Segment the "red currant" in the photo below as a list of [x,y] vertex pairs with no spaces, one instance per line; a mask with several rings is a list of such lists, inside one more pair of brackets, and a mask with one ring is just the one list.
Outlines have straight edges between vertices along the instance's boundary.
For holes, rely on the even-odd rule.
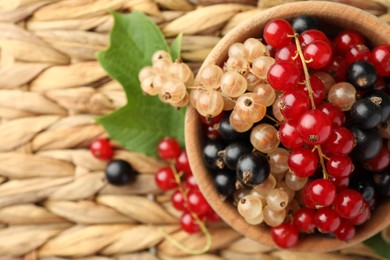
[[323,207],[325,208],[320,208],[317,212],[315,216],[315,223],[319,231],[323,233],[331,233],[338,229],[341,223],[341,219],[338,215],[335,210],[334,210],[330,207]]
[[175,176],[171,168],[169,167],[163,167],[165,168],[161,168],[155,175],[155,181],[157,185],[161,190],[165,191],[176,188],[178,185],[175,179]]
[[335,238],[345,241],[352,239],[355,235],[356,233],[355,226],[352,224],[347,220],[343,220],[340,225],[338,229],[334,231]]
[[335,49],[337,53],[344,54],[351,46],[361,44],[365,45],[365,41],[363,36],[358,32],[353,30],[345,30],[340,32],[337,36],[334,41],[335,45]]
[[183,149],[180,153],[180,154],[176,159],[176,167],[177,171],[182,172],[187,174],[192,175],[191,169],[189,163],[186,151],[184,150]]
[[296,148],[291,151],[288,158],[288,165],[292,172],[298,176],[298,177],[305,178],[311,176],[316,170],[318,166],[318,157],[310,150],[306,148]]
[[291,149],[298,148],[304,145],[304,141],[303,140],[297,131],[297,121],[293,120],[288,120],[290,121],[285,121],[280,124],[278,134],[281,142],[284,146]]
[[280,111],[285,118],[289,120],[296,120],[300,118],[302,114],[308,110],[309,110],[310,106],[308,96],[307,94],[300,90],[296,91],[288,91],[283,94],[281,98],[281,100],[278,105],[280,109]]
[[223,110],[220,114],[214,117],[205,117],[199,114],[200,119],[203,124],[208,126],[212,126],[220,122],[225,115],[225,113]]
[[305,112],[299,120],[297,126],[298,133],[300,134],[304,141],[308,144],[314,145],[323,143],[327,140],[331,133],[332,128],[331,126],[331,122],[327,115],[319,109],[309,110]]
[[282,248],[290,248],[297,244],[299,239],[299,235],[298,231],[293,224],[287,222],[275,227],[272,228],[271,233],[272,238],[276,245]]
[[171,198],[171,202],[174,208],[180,211],[182,211],[186,209],[185,202],[183,195],[179,190],[177,190],[172,194]]
[[334,184],[329,180],[325,179],[317,179],[313,181],[308,185],[307,191],[309,198],[317,205],[315,206],[325,207],[330,205],[334,202],[336,195],[336,188]]
[[340,192],[336,197],[334,201],[334,206],[335,210],[341,217],[346,218],[353,218],[360,214],[364,209],[365,204],[362,195],[358,192],[354,190],[350,189],[345,189]]
[[206,218],[207,222],[217,222],[221,221],[221,219],[217,213],[213,210],[210,207],[210,210],[202,216],[204,216]]
[[206,200],[199,190],[190,190],[187,197],[188,199],[188,203],[189,209],[198,215],[202,215],[206,213],[210,210],[210,207]]
[[96,140],[92,142],[90,146],[90,150],[94,157],[95,157],[102,160],[107,160],[111,158],[113,154],[113,149],[108,139],[96,139]]
[[294,224],[298,231],[306,233],[310,233],[314,232],[315,227],[316,227],[314,222],[315,216],[315,212],[313,209],[307,208],[300,208],[294,215]]
[[280,61],[273,64],[270,68],[268,72],[267,77],[268,82],[275,90],[282,91],[294,90],[297,88],[298,82],[301,76],[301,72],[298,68],[293,62],[285,61]]
[[364,202],[364,210],[359,214],[357,216],[350,219],[348,220],[354,225],[360,225],[366,222],[371,216],[370,206],[369,206],[367,202]]
[[336,128],[332,133],[326,142],[322,145],[323,151],[326,155],[348,155],[352,151],[355,144],[355,138],[351,131],[346,128],[342,127],[338,128]]
[[306,60],[311,61],[307,63],[308,67],[315,69],[320,69],[326,66],[330,61],[332,57],[332,50],[329,44],[323,41],[317,40],[312,42],[305,47],[304,48],[303,53]]
[[308,195],[308,183],[301,191],[300,195],[304,206],[311,209],[316,209],[316,204],[312,201]]
[[[310,83],[313,93],[312,92],[313,95],[314,103],[317,105],[321,103],[325,96],[325,87],[323,83],[318,77],[311,75],[310,76]],[[309,93],[308,86],[305,84],[302,89],[306,94],[308,98]]]
[[330,179],[335,186],[338,192],[342,190],[347,189],[349,185],[350,179],[349,177],[342,177],[338,178],[331,176],[329,176],[329,181]]
[[192,213],[187,212],[184,212],[182,216],[181,215],[180,224],[181,228],[188,233],[192,234],[193,233],[197,233],[200,231],[200,227],[197,223],[196,221],[191,214]]
[[277,51],[275,54],[275,60],[278,61],[286,61],[293,62],[296,66],[298,68],[302,71],[303,67],[301,60],[296,56],[297,54],[297,48],[295,44],[290,44],[278,50]]
[[336,82],[342,82],[346,81],[347,71],[348,66],[347,65],[344,57],[340,56],[333,56],[330,61],[328,65],[323,68],[324,71],[328,73],[333,77]]
[[371,53],[368,47],[362,44],[357,44],[359,45],[354,45],[350,47],[347,51],[345,56],[346,58],[347,65],[349,65],[357,61],[362,60],[370,61],[371,59]]
[[372,62],[374,65],[380,77],[381,76],[386,77],[390,76],[390,44],[385,44],[387,45],[382,45],[375,47],[372,51]]
[[218,130],[218,128],[219,124],[217,124],[213,126],[207,126],[204,128],[205,134],[206,135],[208,139],[215,140],[220,138],[220,134]]
[[158,143],[157,147],[157,151],[160,157],[165,160],[172,160],[177,158],[180,154],[181,153],[180,146],[177,140],[173,138],[169,137],[165,137]]
[[294,35],[294,31],[292,27],[289,23],[289,22],[283,19],[273,19],[267,23],[264,29],[263,36],[266,42],[273,47],[277,48],[281,48],[291,43],[293,38],[290,36]]
[[320,40],[325,42],[329,45],[331,45],[331,43],[328,38],[322,31],[315,29],[309,29],[311,30],[307,30],[300,34],[299,39],[299,41],[302,47],[304,47],[317,40]]
[[340,107],[335,105],[331,103],[321,103],[317,108],[326,114],[329,118],[332,124],[332,126],[335,130],[337,127],[341,127],[344,124],[345,120],[345,116],[343,112]]
[[198,185],[197,185],[195,177],[192,175],[188,176],[188,177],[185,182],[186,186],[189,190],[195,190],[199,189]]
[[334,177],[339,178],[348,177],[352,172],[354,167],[353,166],[351,158],[348,156],[336,155],[332,155],[326,163],[326,168],[329,174],[333,176]]
[[369,170],[373,172],[381,172],[387,168],[389,166],[390,162],[390,152],[386,147],[384,144],[381,149],[377,155],[373,158],[369,160],[367,160],[363,162],[364,168]]

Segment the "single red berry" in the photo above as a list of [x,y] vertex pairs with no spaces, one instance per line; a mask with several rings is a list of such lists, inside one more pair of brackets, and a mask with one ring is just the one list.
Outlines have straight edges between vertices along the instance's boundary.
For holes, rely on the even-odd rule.
[[347,177],[342,177],[338,178],[331,176],[329,176],[329,180],[335,185],[336,189],[338,192],[340,191],[348,188],[350,180],[349,176]]
[[199,190],[190,190],[187,197],[188,199],[188,203],[189,209],[198,215],[203,215],[210,210],[210,207],[208,203],[204,197]]
[[[317,77],[312,75],[310,75],[310,83],[313,93],[312,91],[314,102],[317,106],[319,104],[322,102],[324,98],[326,93],[325,86],[321,80]],[[303,90],[307,96],[307,100],[308,99],[309,93],[308,87],[305,83],[302,87],[302,91]]]
[[278,135],[281,142],[284,146],[291,149],[298,148],[304,145],[305,143],[297,131],[297,121],[293,120],[288,120],[290,121],[283,121],[279,127]]
[[316,214],[314,210],[309,208],[300,208],[294,215],[294,222],[293,222],[298,231],[306,233],[310,233],[314,232],[315,226],[316,228],[315,223],[314,218],[315,220],[315,214]]
[[330,207],[319,208],[315,216],[315,223],[319,231],[323,233],[331,233],[338,229],[341,223],[341,219],[335,210],[334,210]]
[[347,71],[348,67],[345,60],[345,57],[341,56],[333,56],[328,64],[322,70],[328,73],[333,77],[336,82],[342,82],[346,81],[346,79]]
[[342,126],[344,124],[345,120],[345,116],[343,112],[340,107],[331,103],[329,103],[325,102],[325,103],[320,104],[317,108],[326,114],[330,120],[332,124],[333,129],[335,129]]
[[301,76],[301,72],[298,68],[293,62],[285,61],[280,61],[274,63],[270,68],[267,75],[267,79],[269,84],[276,90],[281,91],[296,90],[298,85],[299,80]]
[[318,166],[318,157],[310,150],[306,148],[296,148],[291,151],[288,158],[288,165],[291,171],[299,177],[304,178],[311,176],[316,170]]
[[171,160],[175,159],[180,155],[181,151],[180,146],[177,140],[173,138],[169,137],[166,137],[161,140],[160,141],[157,146],[157,151],[160,157],[165,160]]
[[381,45],[376,47],[372,50],[372,54],[371,58],[374,65],[379,76],[387,77],[390,76],[390,44],[385,44],[387,45]]
[[301,61],[298,57],[297,59],[297,48],[295,44],[288,44],[290,45],[285,46],[282,48],[277,50],[275,54],[275,61],[288,61],[294,63],[299,70],[303,70],[303,66]]
[[361,194],[355,190],[349,189],[345,189],[340,192],[336,197],[334,201],[334,206],[335,210],[341,217],[349,219],[349,218],[353,218],[360,214],[364,210],[365,204],[364,205],[364,200]]
[[184,212],[181,217],[180,221],[180,225],[182,229],[188,233],[192,234],[193,233],[197,233],[200,231],[200,227],[197,223],[196,221],[191,214],[192,213],[186,212]]
[[340,32],[337,36],[334,41],[335,45],[335,50],[336,52],[341,54],[345,54],[346,52],[351,46],[361,44],[365,45],[365,40],[363,36],[358,32],[353,30],[345,30]]
[[263,36],[266,42],[273,47],[277,48],[281,48],[291,43],[293,39],[291,36],[294,35],[294,31],[292,27],[289,23],[289,22],[283,19],[273,19],[266,24],[264,28]]
[[176,159],[176,167],[177,171],[182,172],[186,174],[192,175],[191,169],[189,163],[189,162],[186,151],[184,150],[183,149],[180,153],[180,154]]
[[298,121],[297,128],[298,132],[306,143],[310,145],[322,144],[322,143],[326,142],[331,133],[332,128],[330,119],[328,117],[325,113],[318,109],[313,109],[315,110],[310,110],[306,111]]
[[366,222],[371,216],[370,205],[369,206],[367,202],[364,202],[364,208],[362,212],[355,217],[354,217],[348,220],[354,225],[360,225]]
[[340,225],[338,229],[334,231],[334,234],[337,239],[345,241],[351,240],[355,235],[356,233],[355,227],[351,222],[347,220],[343,220]]
[[315,206],[325,207],[330,205],[334,202],[336,195],[336,188],[334,184],[329,180],[325,179],[317,179],[313,181],[308,185],[307,191],[309,198],[317,205]]
[[352,45],[346,52],[346,56],[345,54],[347,65],[349,65],[357,61],[363,60],[370,61],[371,59],[371,53],[368,47],[362,44],[358,44],[356,45]]
[[323,151],[326,155],[330,156],[331,155],[348,155],[352,151],[355,144],[355,138],[351,131],[346,128],[342,127],[334,129],[332,133],[326,142],[322,145]]
[[178,190],[177,190],[172,194],[171,198],[171,202],[174,208],[180,211],[182,211],[186,209],[185,201],[182,193]]
[[188,176],[185,182],[186,187],[190,190],[198,190],[199,188],[196,182],[196,180],[194,176],[193,175],[189,175],[191,176]]
[[300,197],[304,206],[311,209],[316,209],[316,204],[312,201],[308,195],[308,184],[301,190],[300,195]]
[[293,224],[287,222],[271,229],[271,234],[272,238],[276,245],[282,248],[290,248],[297,244],[299,239],[299,235],[298,231]]
[[332,55],[332,50],[329,44],[325,42],[320,40],[316,40],[304,47],[303,52],[305,59],[308,61],[307,66],[314,69],[320,69],[325,67],[331,61]]
[[300,34],[299,39],[299,41],[302,47],[304,47],[315,41],[320,40],[325,42],[329,45],[331,45],[331,43],[327,36],[321,31],[316,29],[309,29]]
[[169,167],[162,167],[155,175],[155,181],[157,185],[161,190],[165,191],[176,188],[178,185],[175,179],[175,176],[171,168]]
[[212,126],[220,122],[225,115],[225,113],[223,110],[220,114],[214,117],[205,117],[199,114],[200,119],[203,124],[208,126]]
[[280,109],[280,111],[285,118],[289,120],[296,120],[300,118],[303,113],[310,109],[310,105],[308,96],[304,91],[300,90],[296,91],[287,91],[282,95],[281,100],[278,105]]
[[328,158],[330,159],[326,161],[326,168],[329,174],[333,176],[334,177],[339,178],[348,177],[352,172],[354,168],[351,158],[348,156],[338,155],[334,155]]
[[377,155],[373,158],[369,160],[367,160],[363,162],[364,168],[369,170],[373,172],[381,172],[387,168],[389,166],[390,162],[390,152],[384,144],[381,149]]
[[95,157],[102,160],[110,160],[113,154],[113,149],[110,143],[109,139],[97,139],[93,141],[90,146],[90,150],[94,157]]
[[204,214],[204,218],[205,217],[207,222],[211,222],[212,223],[221,221],[221,219],[217,213],[213,210],[210,207],[210,210]]

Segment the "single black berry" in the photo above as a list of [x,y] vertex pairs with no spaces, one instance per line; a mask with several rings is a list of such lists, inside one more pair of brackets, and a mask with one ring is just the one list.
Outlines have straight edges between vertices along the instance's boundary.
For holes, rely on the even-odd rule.
[[351,123],[362,129],[367,129],[374,128],[381,121],[382,115],[382,109],[379,104],[382,98],[375,97],[370,98],[363,98],[356,101],[353,105],[350,110],[349,117]]
[[225,145],[223,142],[217,141],[208,141],[204,147],[203,150],[203,160],[207,168],[211,170],[222,169],[225,167],[223,160],[219,155],[219,152],[223,151],[225,149]]
[[370,98],[381,107],[382,111],[382,116],[380,121],[381,123],[385,123],[390,117],[390,96],[387,94],[383,92],[379,91],[375,91],[365,96],[368,98]]
[[365,172],[365,174],[361,174],[357,175],[354,174],[350,176],[350,179],[349,188],[356,190],[360,193],[361,193],[363,197],[366,201],[370,201],[374,199],[375,197],[375,188],[376,190],[375,184],[371,176]]
[[249,132],[247,132],[241,133],[234,130],[229,121],[229,114],[227,114],[220,122],[218,130],[222,138],[228,142],[249,138]]
[[369,62],[364,60],[360,60],[351,64],[348,68],[347,73],[347,78],[348,82],[355,86],[356,89],[361,90],[371,90],[373,87],[377,79],[377,73],[373,64]]
[[117,159],[118,160],[114,160],[110,161],[106,167],[105,171],[105,175],[108,182],[114,185],[123,185],[134,181],[136,177],[136,173],[132,167],[128,162],[123,160]]
[[247,185],[252,186],[258,185],[264,182],[268,177],[270,173],[270,164],[265,156],[258,152],[252,152],[242,156],[239,160],[237,164],[237,169],[236,171],[238,180],[242,183]]
[[223,196],[227,198],[232,196],[233,195],[235,191],[236,175],[234,171],[231,171],[226,169],[220,171],[216,173],[213,177],[214,184],[218,192]]
[[237,141],[228,145],[220,154],[224,161],[226,166],[230,169],[232,170],[236,170],[236,166],[238,161],[240,157],[252,151],[253,150],[253,146],[248,142],[241,141]]
[[318,25],[317,21],[313,16],[307,15],[303,15],[296,17],[292,22],[292,26],[296,33],[300,33],[299,34],[307,30],[312,29],[318,29]]
[[355,137],[356,145],[352,152],[351,156],[356,160],[361,161],[372,159],[374,157],[378,154],[382,146],[382,139],[377,129],[376,128],[370,129],[361,129],[357,127],[353,127],[350,129]]

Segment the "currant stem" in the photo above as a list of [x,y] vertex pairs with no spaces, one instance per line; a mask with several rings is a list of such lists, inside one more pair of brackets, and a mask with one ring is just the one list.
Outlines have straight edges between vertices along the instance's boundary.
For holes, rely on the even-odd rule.
[[[200,249],[192,249],[185,246],[168,234],[162,229],[160,228],[159,230],[166,239],[173,245],[179,249],[185,252],[190,254],[197,255],[203,254],[208,251],[211,247],[212,242],[212,238],[210,233],[205,224],[198,216],[197,214],[193,212],[188,209],[190,213],[195,220],[196,222],[199,226],[203,234],[205,235],[206,239],[206,243],[204,247]],[[181,184],[182,184],[180,177],[181,177],[181,172],[177,172],[174,161],[170,161],[170,166],[174,174],[175,180],[178,185],[178,189],[180,193],[181,193],[184,200],[186,203],[188,201],[187,194],[183,188]]]
[[296,32],[293,37],[294,37],[295,42],[297,49],[297,51],[302,63],[305,77],[305,83],[308,89],[309,96],[311,104],[311,106],[313,110],[316,108],[313,95],[313,91],[310,82],[310,77],[308,69],[306,65],[307,62],[310,62],[308,61],[306,61],[304,56],[303,53],[302,48],[300,44],[298,35]]
[[[311,60],[305,60],[305,58],[303,54],[302,48],[299,41],[299,36],[296,32],[293,37],[294,37],[295,43],[297,48],[297,52],[301,60],[304,72],[305,78],[305,83],[307,87],[312,109],[313,111],[316,107],[314,100],[313,91],[310,82],[310,75],[306,64],[312,62],[312,58]],[[315,149],[317,149],[319,155],[321,167],[322,167],[323,176],[324,180],[329,178],[329,176],[326,169],[324,158],[326,159],[327,158],[323,153],[322,149],[320,145],[315,145]]]

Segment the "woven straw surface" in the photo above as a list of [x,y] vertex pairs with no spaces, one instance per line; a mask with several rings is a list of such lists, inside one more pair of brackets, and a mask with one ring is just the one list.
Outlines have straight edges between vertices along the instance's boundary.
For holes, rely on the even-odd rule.
[[[224,224],[210,227],[213,243],[210,252],[200,256],[189,256],[174,247],[161,233],[162,228],[183,244],[195,248],[203,247],[205,241],[202,235],[188,235],[178,228],[177,214],[170,204],[168,194],[161,194],[154,184],[153,173],[163,164],[158,160],[117,148],[114,157],[128,160],[141,173],[135,184],[119,188],[108,185],[103,178],[104,163],[93,158],[87,148],[93,139],[106,136],[104,130],[94,123],[94,116],[108,113],[126,103],[125,96],[118,83],[111,81],[95,59],[95,53],[106,48],[108,43],[108,32],[112,26],[112,19],[106,10],[117,10],[123,12],[138,10],[146,12],[162,29],[169,40],[180,32],[184,32],[183,57],[196,70],[213,46],[236,24],[265,8],[293,0],[256,1],[250,0],[84,0],[0,0],[0,207],[0,251],[1,259],[178,259],[300,259],[342,259],[379,258],[362,244],[339,252],[315,255],[274,250],[258,244],[243,237]],[[390,22],[390,0],[342,0],[379,16],[386,22]]]

